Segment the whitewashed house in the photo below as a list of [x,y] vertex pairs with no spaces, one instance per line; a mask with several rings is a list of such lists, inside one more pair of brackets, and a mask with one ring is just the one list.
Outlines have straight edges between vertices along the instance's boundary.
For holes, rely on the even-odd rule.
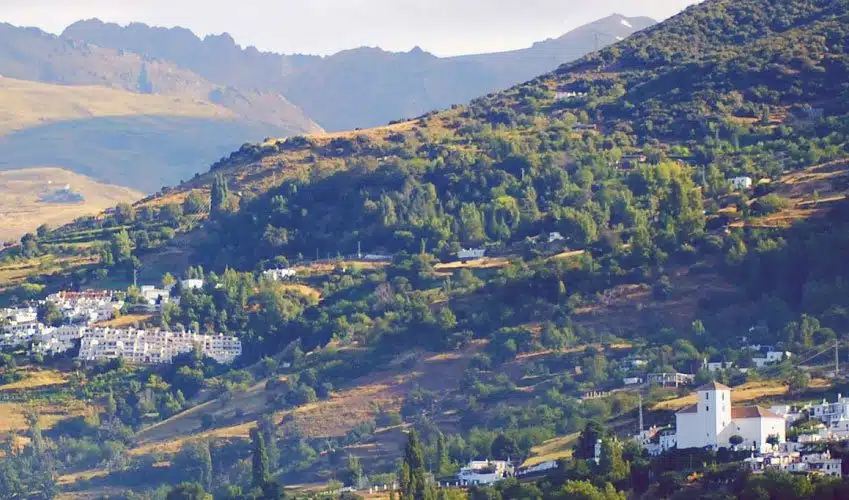
[[463,485],[491,485],[514,475],[514,469],[513,465],[506,461],[492,460],[482,460],[480,461],[472,461],[458,472],[457,478]]
[[703,365],[705,369],[712,373],[727,370],[732,368],[736,365],[732,362],[724,361],[707,361],[706,359]]
[[825,399],[819,404],[812,405],[807,409],[809,416],[822,422],[827,426],[831,426],[843,420],[849,418],[849,399],[843,399],[842,394],[838,394],[836,403],[828,403]]
[[204,279],[185,279],[180,281],[181,287],[184,289],[198,290],[203,288],[204,284]]
[[734,190],[745,190],[750,189],[753,185],[753,181],[751,177],[743,176],[739,177],[736,177],[729,179],[731,186]]
[[678,449],[695,448],[709,448],[730,447],[730,437],[737,435],[743,438],[742,447],[765,451],[770,450],[771,446],[766,442],[772,436],[776,436],[779,442],[785,442],[786,432],[784,418],[766,409],[754,406],[748,407],[731,407],[731,388],[714,382],[697,389],[697,403],[676,412],[676,440]]
[[565,241],[565,239],[560,232],[550,232],[548,238],[548,243],[552,243],[560,241]]
[[777,364],[792,357],[792,353],[788,351],[767,351],[763,356],[753,357],[752,361],[758,369],[771,365]]
[[483,248],[479,248],[477,249],[461,249],[457,254],[457,258],[463,261],[483,258],[487,250]]
[[275,269],[267,270],[263,272],[263,276],[268,279],[276,281],[283,281],[295,278],[297,274],[295,270],[286,268],[279,269]]

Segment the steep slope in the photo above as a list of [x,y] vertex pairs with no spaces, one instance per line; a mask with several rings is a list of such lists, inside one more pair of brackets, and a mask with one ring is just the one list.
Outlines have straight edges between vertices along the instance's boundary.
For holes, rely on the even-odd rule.
[[[662,372],[689,372],[752,389],[751,397],[780,397],[799,365],[845,336],[849,307],[849,203],[849,119],[843,98],[849,1],[708,0],[665,24],[537,79],[462,106],[377,129],[289,138],[246,145],[203,175],[139,202],[135,222],[116,215],[66,226],[28,247],[33,255],[72,242],[115,239],[86,256],[100,264],[34,279],[39,285],[97,285],[102,277],[130,280],[138,257],[147,282],[157,282],[163,272],[203,265],[208,283],[203,290],[182,292],[181,302],[156,321],[239,335],[245,346],[239,371],[210,366],[195,357],[159,371],[91,370],[93,397],[122,401],[118,417],[139,430],[148,416],[156,421],[136,435],[145,442],[136,452],[177,452],[176,445],[199,439],[216,439],[216,467],[247,468],[247,432],[256,426],[281,447],[276,477],[282,481],[327,480],[337,476],[348,453],[360,457],[368,475],[396,470],[398,429],[407,424],[421,430],[429,462],[436,463],[440,432],[453,462],[491,454],[522,455],[553,437],[580,431],[589,419],[607,420],[626,436],[635,430],[637,389],[623,386],[623,377]],[[756,369],[747,344],[779,345],[794,357],[757,375],[775,380],[756,388],[743,385]],[[308,297],[280,283],[262,283],[261,271],[273,267],[295,267],[301,282],[321,293]],[[185,452],[174,458],[170,473],[140,459],[130,475],[180,482]],[[700,369],[704,359],[716,357],[748,369],[712,374]],[[457,262],[457,249],[484,246],[492,260]],[[384,262],[362,262],[353,257],[360,248],[366,253],[394,254]],[[642,391],[647,408],[675,391]],[[751,176],[752,189],[734,187],[732,177]],[[649,422],[666,425],[670,416],[651,414]],[[146,387],[143,399],[133,394],[131,386]],[[822,395],[811,391],[794,397],[808,400]],[[807,55],[799,67],[788,54]],[[701,40],[695,47],[684,43],[689,35]],[[109,476],[131,486],[125,474]],[[167,242],[170,228],[182,234]]]
[[67,28],[63,36],[101,46],[132,51],[175,62],[221,84],[245,88],[271,89],[281,92],[326,128],[334,131],[381,125],[402,117],[416,116],[425,112],[467,102],[474,97],[496,91],[526,80],[579,57],[596,48],[610,44],[655,23],[648,18],[631,18],[615,15],[579,28],[557,39],[537,43],[531,48],[502,53],[446,58],[438,58],[417,48],[407,53],[393,53],[374,48],[362,48],[344,51],[326,58],[261,53],[252,47],[243,50],[226,34],[201,40],[185,29],[164,29],[132,24],[124,28],[94,20],[79,22]]

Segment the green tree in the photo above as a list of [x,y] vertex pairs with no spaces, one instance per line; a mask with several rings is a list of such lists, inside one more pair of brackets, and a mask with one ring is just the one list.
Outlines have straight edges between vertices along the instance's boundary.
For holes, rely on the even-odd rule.
[[269,477],[269,464],[264,435],[257,429],[252,429],[251,433],[252,443],[252,483],[254,487],[261,487],[265,484]]
[[598,440],[604,438],[606,434],[604,426],[599,422],[595,420],[589,420],[585,426],[584,430],[580,433],[575,453],[576,458],[587,460],[594,458],[595,454],[595,447]]
[[214,215],[218,214],[227,209],[229,198],[229,188],[226,180],[222,175],[218,174],[214,178],[211,190],[211,198],[210,209],[212,214]]
[[115,218],[117,223],[122,225],[131,224],[135,221],[136,214],[133,206],[128,203],[119,203],[115,208]]
[[185,199],[183,203],[183,212],[186,214],[199,214],[207,212],[209,209],[209,204],[199,192],[195,191],[191,191]]
[[204,487],[201,484],[185,482],[173,488],[167,495],[166,500],[213,500],[213,496],[205,491]]
[[509,458],[515,459],[520,458],[521,452],[519,446],[514,439],[502,433],[497,436],[493,441],[490,449],[492,457],[498,460],[503,460]]
[[132,243],[128,233],[124,230],[114,234],[111,241],[111,252],[112,258],[116,264],[127,262],[132,258]]
[[447,474],[451,468],[451,464],[449,451],[446,442],[444,434],[440,432],[437,436],[436,457],[436,472],[439,474]]
[[64,316],[58,305],[51,301],[45,301],[44,303],[40,304],[37,309],[37,318],[39,322],[49,326],[60,326],[64,320]]
[[463,242],[470,243],[480,243],[486,240],[486,234],[483,216],[474,203],[465,203],[460,208],[459,218],[460,234],[460,238]]
[[628,477],[629,473],[629,465],[623,460],[622,453],[622,445],[617,440],[610,438],[602,439],[601,452],[599,462],[599,472],[609,481],[615,483],[622,481]]

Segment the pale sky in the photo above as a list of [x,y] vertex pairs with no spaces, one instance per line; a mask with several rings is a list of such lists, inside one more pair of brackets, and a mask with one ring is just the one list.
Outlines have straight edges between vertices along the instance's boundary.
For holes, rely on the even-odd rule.
[[379,46],[387,50],[405,51],[417,45],[440,56],[507,50],[527,47],[535,41],[558,36],[585,23],[615,13],[631,16],[649,16],[661,21],[700,0],[0,0],[0,21],[21,26],[36,26],[52,33],[59,33],[69,24],[81,19],[96,18],[121,24],[136,21],[158,26],[184,26],[200,36],[228,32],[243,46],[253,45],[262,50],[286,53],[330,54],[341,50],[363,46]]

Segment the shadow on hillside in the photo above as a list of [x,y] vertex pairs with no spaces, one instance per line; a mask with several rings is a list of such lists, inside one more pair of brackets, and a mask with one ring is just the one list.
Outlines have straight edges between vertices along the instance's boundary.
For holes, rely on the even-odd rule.
[[236,149],[245,142],[261,140],[265,136],[285,136],[288,131],[272,126],[248,122],[195,118],[148,116],[142,117],[95,118],[53,123],[16,132],[0,138],[0,170],[41,166],[60,166],[105,182],[133,187],[145,192],[153,192],[166,185],[173,185],[190,178],[196,173],[203,172],[215,161]]

